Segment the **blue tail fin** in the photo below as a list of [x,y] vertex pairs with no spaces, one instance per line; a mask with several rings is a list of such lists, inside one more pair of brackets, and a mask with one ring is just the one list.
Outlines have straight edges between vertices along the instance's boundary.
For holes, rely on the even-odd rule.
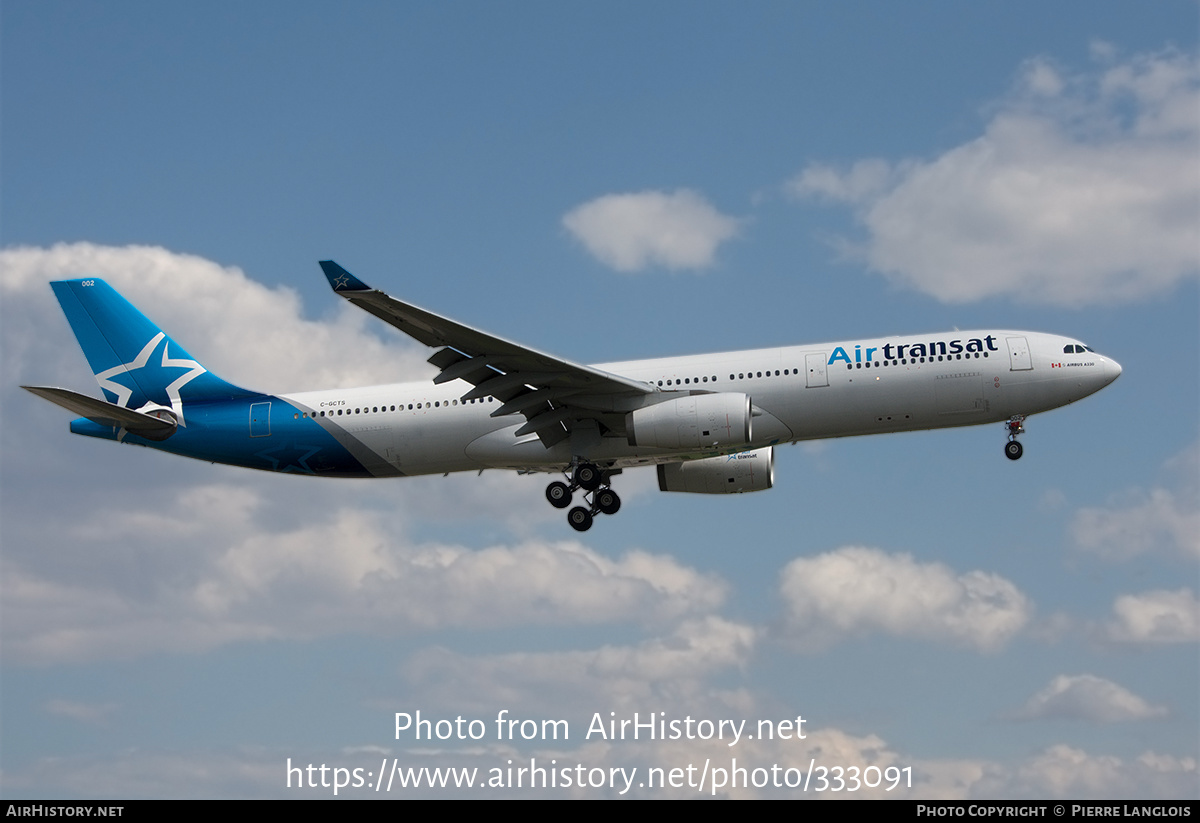
[[228,383],[205,369],[180,346],[100,278],[51,282],[55,294],[101,388],[109,401],[126,408],[138,410],[149,405],[172,409],[181,421],[183,403],[249,396],[255,394]]

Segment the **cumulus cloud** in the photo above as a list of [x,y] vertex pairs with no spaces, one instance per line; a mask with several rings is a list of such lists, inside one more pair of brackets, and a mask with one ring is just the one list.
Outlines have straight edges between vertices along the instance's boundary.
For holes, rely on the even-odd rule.
[[[402,633],[453,627],[669,622],[709,612],[724,602],[725,586],[718,578],[695,571],[666,556],[634,549],[613,560],[573,541],[550,543],[533,539],[475,550],[455,544],[414,542],[381,514],[345,505],[324,508],[298,493],[278,502],[242,487],[186,487],[153,499],[153,514],[141,508],[84,512],[81,524],[63,529],[44,525],[35,549],[6,552],[2,601],[6,653],[20,660],[47,662],[133,656],[166,649],[200,650],[247,639],[320,637],[344,631]],[[47,547],[55,547],[54,562],[38,562]],[[299,504],[312,514],[298,517],[291,507]],[[88,555],[104,552],[103,567]],[[147,581],[142,565],[157,569]],[[279,525],[283,508],[290,526]]]
[[861,244],[844,242],[842,247],[894,281],[954,304],[1005,294],[1023,300],[1071,306],[1138,299],[1163,292],[1200,271],[1200,156],[1195,149],[1200,136],[1200,60],[1194,55],[1168,50],[1109,64],[1089,73],[1069,73],[1042,59],[1025,64],[1015,91],[995,106],[981,136],[929,160],[861,160],[844,170],[813,163],[787,184],[792,195],[849,204],[867,233]]
[[1200,446],[1194,444],[1166,464],[1167,472],[1180,478],[1175,488],[1155,487],[1148,491],[1133,490],[1112,499],[1103,507],[1082,509],[1076,513],[1071,529],[1075,542],[1082,548],[1112,559],[1124,559],[1162,548],[1177,552],[1192,559],[1200,559],[1200,490],[1197,486],[1197,479],[1200,475]]
[[1013,583],[997,575],[978,571],[959,574],[939,563],[919,563],[907,554],[889,554],[874,548],[844,547],[819,556],[794,560],[782,571],[781,590],[785,606],[785,633],[803,648],[821,648],[845,637],[873,633],[951,642],[984,651],[997,650],[1031,620],[1033,604]]
[[[477,778],[486,779],[492,769],[527,765],[530,757],[543,764],[603,770],[604,786],[581,788],[494,788],[446,789],[409,788],[404,793],[410,797],[543,798],[616,798],[624,787],[619,777],[615,789],[606,785],[610,769],[637,769],[633,785],[623,797],[649,799],[715,797],[736,799],[797,797],[798,789],[772,786],[772,778],[795,780],[814,761],[819,764],[855,764],[861,776],[870,767],[879,769],[880,784],[872,788],[861,784],[857,791],[823,792],[822,799],[881,799],[932,800],[1057,798],[1174,799],[1194,796],[1200,771],[1194,758],[1148,751],[1132,758],[1095,754],[1059,743],[1028,757],[1006,762],[967,759],[927,760],[905,753],[876,734],[852,734],[835,727],[808,729],[805,740],[745,740],[732,749],[722,740],[636,741],[628,744],[583,740],[577,728],[569,741],[523,745],[482,741],[467,748],[424,746],[419,750],[375,746],[347,747],[339,753],[347,768],[378,766],[381,756],[395,757],[402,767],[476,769]],[[223,797],[330,797],[331,788],[301,789],[282,786],[279,763],[328,761],[330,751],[249,746],[183,753],[137,746],[100,754],[42,757],[5,771],[2,780],[8,795],[41,796],[48,785],[78,796]],[[665,770],[692,764],[697,774],[707,759],[712,769],[701,792],[695,785],[645,787],[640,784],[651,767]],[[731,786],[733,759],[746,775]],[[361,797],[369,789],[343,790],[344,796]],[[723,785],[712,787],[719,774]]]
[[1164,716],[1167,712],[1165,707],[1152,705],[1126,689],[1108,680],[1088,674],[1071,676],[1061,675],[1056,677],[1043,689],[1034,695],[1013,716],[1021,720],[1046,719],[1075,719],[1101,723],[1141,720]]
[[[249,278],[238,268],[157,247],[136,246],[116,247],[74,242],[50,247],[19,247],[0,250],[0,293],[4,311],[5,373],[24,382],[50,382],[81,374],[86,385],[86,366],[48,285],[50,280],[95,276],[107,281],[208,368],[231,382],[268,392],[369,385],[430,377],[433,368],[424,362],[430,350],[406,338],[330,293],[328,306],[336,306],[338,312],[333,322],[306,319],[298,294],[286,287],[269,288]],[[322,277],[314,266],[312,278]],[[46,329],[56,330],[48,340]]]
[[[206,466],[172,457],[169,471],[156,470],[161,455],[66,435],[68,415],[16,389],[17,382],[64,383],[74,374],[82,391],[99,394],[46,281],[88,274],[105,277],[219,374],[257,388],[380,382],[396,369],[424,373],[427,349],[400,338],[384,343],[363,329],[367,314],[348,306],[327,320],[307,320],[294,293],[257,284],[239,270],[163,249],[76,244],[0,251],[0,286],[5,386],[3,556],[0,560],[0,613],[5,659],[24,662],[62,662],[135,656],[162,650],[198,651],[248,639],[320,637],[343,631],[412,632],[464,626],[666,623],[707,613],[724,601],[725,583],[652,551],[632,549],[619,556],[601,555],[574,541],[552,542],[534,537],[536,523],[558,515],[542,501],[542,479],[504,472],[404,480],[401,495],[395,483],[311,480]],[[422,524],[471,521],[486,522],[473,545],[411,537]],[[653,482],[636,471],[621,489],[627,501]],[[71,464],[72,449],[97,450],[84,464]],[[61,445],[48,454],[40,437],[45,432]],[[15,478],[14,465],[37,468]],[[63,501],[70,500],[70,517],[61,517]]]
[[1179,495],[1164,488],[1155,488],[1147,492],[1133,492],[1114,499],[1109,508],[1085,508],[1076,513],[1071,529],[1074,539],[1080,547],[1114,559],[1123,559],[1151,551],[1161,546],[1168,546],[1187,556],[1200,559],[1200,509],[1191,495]]
[[653,191],[606,195],[577,206],[564,216],[563,225],[594,256],[606,265],[622,272],[637,272],[652,266],[661,266],[671,269],[699,269],[713,265],[718,247],[738,233],[739,220],[720,213],[703,197],[695,191],[681,189],[673,192]]
[[1119,596],[1113,605],[1114,617],[1104,629],[1107,639],[1120,643],[1156,645],[1195,642],[1200,641],[1200,603],[1191,589],[1185,587],[1175,591],[1155,590],[1140,594]]
[[747,663],[756,644],[757,632],[753,627],[710,615],[684,619],[664,634],[629,644],[607,644],[598,648],[551,651],[526,651],[472,656],[443,649],[431,649],[418,653],[406,664],[405,673],[412,687],[453,710],[495,711],[497,706],[509,708],[515,716],[572,717],[572,725],[587,724],[589,715],[601,707],[606,711],[647,711],[686,704],[690,713],[700,716],[707,710],[725,712],[740,699],[737,694],[725,694],[711,688],[708,678]]

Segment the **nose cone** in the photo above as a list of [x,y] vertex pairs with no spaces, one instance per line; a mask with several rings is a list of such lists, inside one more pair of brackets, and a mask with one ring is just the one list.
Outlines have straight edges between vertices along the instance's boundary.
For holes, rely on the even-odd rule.
[[1122,372],[1122,368],[1118,362],[1110,358],[1104,358],[1105,385],[1110,384],[1118,378]]

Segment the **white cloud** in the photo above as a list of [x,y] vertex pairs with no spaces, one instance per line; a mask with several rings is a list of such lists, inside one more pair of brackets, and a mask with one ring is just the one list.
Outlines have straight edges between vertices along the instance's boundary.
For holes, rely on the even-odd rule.
[[787,185],[794,196],[826,198],[852,205],[868,236],[855,250],[874,271],[946,302],[965,302],[1003,294],[1023,300],[1073,306],[1136,299],[1165,291],[1200,272],[1200,120],[1200,60],[1192,55],[1171,50],[1135,57],[1091,74],[1069,75],[1042,59],[1025,64],[1015,93],[997,105],[982,135],[931,160],[862,160],[841,171],[819,164],[810,165]]
[[[103,278],[213,372],[234,383],[269,392],[369,385],[430,377],[433,368],[424,362],[430,351],[329,293],[328,306],[339,307],[335,321],[306,320],[298,295],[290,288],[269,288],[247,277],[239,268],[223,266],[203,258],[145,246],[112,247],[75,242],[46,248],[19,247],[0,250],[0,290],[4,311],[4,371],[24,382],[47,383],[82,374],[77,384],[86,384],[87,367],[47,285],[52,280],[92,275]],[[311,277],[324,278],[314,265]]]
[[319,637],[344,632],[399,634],[452,627],[543,626],[670,622],[710,612],[722,604],[727,589],[720,579],[684,566],[667,556],[634,549],[613,560],[573,541],[547,542],[531,538],[514,544],[477,549],[446,543],[416,543],[387,516],[344,505],[325,506],[300,489],[278,501],[244,487],[188,487],[149,497],[146,508],[129,506],[119,511],[81,511],[79,526],[42,525],[37,546],[6,552],[1,586],[6,655],[26,661],[57,662],[135,656],[161,650],[196,651],[246,639]]
[[1146,644],[1152,645],[1195,642],[1200,641],[1200,603],[1191,589],[1185,587],[1175,591],[1155,590],[1136,595],[1123,595],[1118,597],[1113,605],[1114,617],[1106,626],[1105,633],[1108,639],[1119,643]]
[[633,272],[657,265],[672,269],[696,269],[712,266],[719,245],[737,235],[739,220],[720,213],[697,192],[681,189],[670,193],[652,190],[635,193],[606,195],[578,206],[564,216],[563,223],[567,230],[604,264],[623,272]]
[[537,652],[527,651],[474,656],[438,649],[417,653],[405,667],[413,689],[432,696],[425,705],[436,701],[452,708],[495,711],[497,706],[509,708],[515,716],[574,717],[571,725],[587,724],[587,717],[597,709],[643,712],[685,705],[690,713],[700,717],[707,707],[735,704],[739,698],[713,689],[707,679],[728,669],[745,666],[756,644],[757,632],[753,627],[713,615],[684,619],[666,634],[627,645],[611,644],[592,649]]
[[[232,268],[160,249],[75,245],[0,250],[6,421],[4,546],[0,583],[4,651],[10,660],[53,662],[135,656],[161,650],[198,651],[245,639],[318,637],[344,631],[408,632],[456,626],[597,624],[671,621],[706,613],[724,601],[725,584],[661,554],[635,549],[610,558],[573,541],[549,542],[535,537],[536,524],[561,516],[541,497],[545,479],[504,472],[384,481],[313,480],[208,466],[172,458],[168,471],[146,450],[70,437],[64,432],[68,415],[16,389],[17,382],[66,383],[59,375],[79,375],[82,390],[98,393],[46,281],[94,273],[120,288],[207,364],[230,379],[259,388],[313,381],[326,385],[379,382],[398,365],[423,374],[427,348],[401,340],[385,344],[364,331],[361,322],[380,323],[350,306],[330,321],[306,320],[292,291],[264,287]],[[421,524],[478,521],[475,546],[414,540],[409,534]],[[653,485],[649,474],[634,471],[620,489],[626,502]],[[48,456],[40,433],[51,431],[59,444]],[[18,479],[13,466],[47,468]],[[85,451],[86,465],[72,465],[73,449]],[[70,500],[70,517],[62,517],[63,500]]]
[[1187,556],[1200,559],[1200,511],[1191,495],[1178,495],[1168,489],[1154,488],[1148,493],[1135,492],[1113,500],[1109,508],[1085,508],[1077,512],[1071,528],[1074,539],[1080,547],[1114,559],[1122,559],[1149,552],[1162,545],[1170,546]]
[[1056,677],[1043,689],[1034,695],[1014,715],[1016,719],[1027,720],[1046,718],[1076,719],[1104,723],[1150,719],[1167,715],[1166,707],[1152,705],[1126,689],[1108,680],[1088,674],[1072,676],[1062,675]]
[[101,725],[106,724],[109,718],[119,707],[114,703],[93,703],[60,699],[51,699],[45,703],[45,710],[50,714],[73,719],[84,723]]
[[[724,768],[728,779],[733,759],[745,770],[746,780],[767,778],[768,785],[719,788],[714,795],[724,798],[781,798],[942,800],[1059,798],[1175,800],[1194,797],[1200,772],[1195,759],[1148,751],[1134,758],[1097,755],[1059,743],[1020,761],[1002,763],[972,759],[922,760],[903,753],[875,734],[851,734],[833,727],[811,730],[804,741],[743,741],[732,749],[720,741],[640,741],[628,746],[593,742],[526,749],[493,742],[464,749],[422,749],[418,751],[376,746],[348,747],[339,752],[342,768],[373,770],[384,756],[397,758],[401,766],[474,769],[485,778],[491,769],[526,766],[531,756],[544,765],[555,759],[559,767],[581,764],[587,769],[639,769],[628,799],[700,798],[713,796],[711,773],[702,791],[696,786],[642,788],[638,784],[651,766],[665,770],[692,765],[695,779],[708,759],[710,767]],[[80,797],[111,796],[257,798],[332,798],[333,788],[288,788],[282,774],[289,757],[294,764],[329,762],[329,750],[252,746],[185,752],[139,746],[96,755],[46,756],[4,771],[2,784],[7,796],[43,796],[47,785]],[[861,775],[868,767],[896,769],[902,782],[890,792],[886,778],[878,787],[818,793],[770,787],[771,768],[807,770],[811,759],[818,764],[856,765]],[[616,788],[404,789],[405,797],[542,798],[596,798],[617,796],[623,784]],[[378,796],[371,787],[340,790],[339,797]]]
[[1058,743],[1014,767],[991,767],[983,778],[971,787],[971,796],[983,798],[1073,798],[1106,799],[1150,798],[1171,799],[1194,797],[1200,772],[1193,757],[1180,757],[1148,751],[1131,760],[1109,755],[1096,755]]
[[1200,491],[1197,487],[1197,479],[1200,475],[1200,446],[1192,444],[1184,452],[1167,462],[1166,469],[1179,478],[1176,489],[1156,487],[1147,492],[1134,490],[1112,499],[1103,507],[1082,509],[1076,513],[1071,529],[1075,541],[1080,547],[1112,559],[1125,559],[1165,547],[1194,559],[1200,559]]
[[1034,610],[1030,601],[1013,583],[997,575],[978,571],[959,574],[939,563],[919,563],[907,554],[890,555],[874,548],[844,547],[819,556],[794,560],[782,571],[781,592],[785,602],[785,633],[803,648],[821,648],[844,637],[874,633],[952,642],[988,652],[999,648],[1028,623]]

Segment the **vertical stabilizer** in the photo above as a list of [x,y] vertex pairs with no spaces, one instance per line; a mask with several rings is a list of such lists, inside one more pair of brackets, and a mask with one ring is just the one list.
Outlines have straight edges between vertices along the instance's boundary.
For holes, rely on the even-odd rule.
[[134,410],[157,407],[170,409],[184,426],[183,403],[236,398],[254,394],[231,384],[212,374],[103,280],[88,278],[50,283],[101,389],[111,403]]

